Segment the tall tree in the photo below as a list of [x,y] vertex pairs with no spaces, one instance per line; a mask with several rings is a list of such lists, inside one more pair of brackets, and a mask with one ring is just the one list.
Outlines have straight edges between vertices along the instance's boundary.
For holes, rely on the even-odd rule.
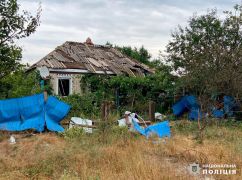
[[131,46],[124,46],[122,47],[115,47],[117,48],[123,53],[128,56],[141,62],[142,63],[149,65],[150,65],[150,60],[151,56],[147,49],[143,48],[145,47],[143,46],[138,49],[136,47],[132,48]]
[[188,21],[188,26],[184,28],[180,27],[172,34],[172,38],[167,47],[168,56],[167,61],[172,64],[172,66],[177,73],[181,75],[182,82],[184,86],[189,87],[199,93],[205,93],[221,92],[232,95],[241,94],[242,96],[242,43],[242,5],[236,5],[233,12],[229,11],[224,12],[225,18],[219,18],[216,10],[210,10],[207,14],[199,16],[195,15]]
[[38,9],[36,16],[32,16],[28,11],[19,12],[19,5],[16,0],[1,0],[0,3],[0,80],[7,75],[16,70],[18,66],[21,59],[21,48],[15,45],[15,40],[17,39],[24,38],[35,32],[36,29],[40,22],[39,20],[40,18],[41,8]]

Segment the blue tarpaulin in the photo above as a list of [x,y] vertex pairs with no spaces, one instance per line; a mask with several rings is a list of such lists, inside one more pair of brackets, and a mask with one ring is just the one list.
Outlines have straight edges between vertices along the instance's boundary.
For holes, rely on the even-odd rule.
[[164,122],[157,123],[149,126],[146,128],[145,127],[145,132],[148,137],[151,134],[155,133],[157,135],[159,135],[157,136],[161,138],[164,137],[169,137],[171,136],[169,123],[168,121],[164,121]]
[[233,97],[229,96],[224,96],[223,99],[223,108],[219,109],[214,109],[212,112],[213,117],[218,118],[223,118],[226,114],[229,117],[233,116],[233,109],[235,105],[235,101]]
[[[189,120],[195,120],[202,119],[203,116],[204,118],[204,113],[201,112],[200,107],[195,96],[184,96],[175,104],[174,104],[172,108],[173,112],[174,115],[179,116],[180,116],[186,112],[189,112],[188,117]],[[215,107],[212,111],[212,116],[216,118],[223,118],[226,114],[229,118],[230,117],[233,115],[233,109],[235,105],[235,101],[233,97],[229,96],[224,96],[223,99],[223,105],[224,105],[222,109],[215,109]]]
[[54,97],[50,96],[45,104],[44,99],[44,94],[36,94],[38,95],[29,96],[21,98],[16,98],[5,100],[0,100],[0,130],[15,131],[21,131],[29,129],[34,129],[39,132],[44,131],[45,123],[48,129],[52,131],[61,131],[65,130],[58,124],[67,114],[69,112],[70,106],[58,100]]
[[46,107],[46,117],[45,117],[47,129],[51,130],[52,131],[56,131],[60,132],[64,131],[64,128],[59,124],[62,119],[67,115],[70,109],[70,106],[67,104],[59,100],[52,96],[50,97],[49,97],[45,107]]
[[161,138],[164,137],[170,137],[171,135],[170,130],[169,121],[166,121],[154,124],[149,126],[145,128],[141,127],[137,122],[133,120],[134,129],[141,134],[147,137],[149,137],[149,135],[154,134],[159,135],[157,136]]
[[184,98],[180,98],[182,99],[180,100],[175,104],[174,104],[172,108],[173,112],[174,115],[179,116],[183,114],[187,109],[188,108],[187,106],[187,102],[185,97],[182,97]]
[[216,118],[223,118],[224,117],[224,113],[223,110],[220,110],[216,109],[212,112],[212,116]]
[[196,120],[200,119],[201,120],[204,115],[201,111],[201,110],[196,108],[192,108],[189,113],[188,115],[188,119],[191,120]]
[[177,116],[181,116],[184,113],[188,111],[189,111],[189,116],[187,117],[191,120],[197,120],[197,119],[202,117],[203,114],[201,113],[200,108],[200,107],[195,96],[185,96],[181,98],[177,103],[173,105],[172,110],[173,110],[173,114]]
[[224,96],[223,100],[224,102],[224,110],[225,114],[229,115],[227,116],[232,116],[233,115],[233,111],[232,111],[235,104],[235,101],[233,97],[229,96]]
[[145,136],[146,136],[145,129],[139,125],[136,121],[132,120],[133,125],[134,127],[133,126],[134,130],[135,130],[141,134]]

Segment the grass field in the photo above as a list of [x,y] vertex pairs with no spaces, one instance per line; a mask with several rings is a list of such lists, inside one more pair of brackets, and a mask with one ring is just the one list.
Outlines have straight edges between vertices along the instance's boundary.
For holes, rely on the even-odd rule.
[[[85,179],[89,180],[104,179],[206,179],[242,179],[241,171],[242,163],[242,127],[241,123],[230,124],[222,123],[215,123],[211,124],[206,128],[203,143],[197,140],[197,124],[183,120],[182,121],[172,122],[172,138],[159,140],[154,137],[148,140],[137,134],[130,133],[126,128],[111,127],[105,128],[90,135],[85,134],[82,130],[78,129],[69,130],[62,134],[50,133],[45,133],[28,136],[24,133],[15,135],[17,142],[16,144],[9,144],[8,139],[9,133],[1,133],[0,138],[0,179]],[[199,175],[195,176],[188,173],[187,166],[195,162],[201,164],[236,164],[237,168],[237,175],[217,175],[209,176]]]

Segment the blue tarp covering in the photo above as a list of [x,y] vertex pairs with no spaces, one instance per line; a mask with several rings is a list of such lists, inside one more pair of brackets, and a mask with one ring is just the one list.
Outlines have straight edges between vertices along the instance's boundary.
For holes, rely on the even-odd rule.
[[196,98],[195,96],[185,96],[181,98],[177,103],[173,105],[172,110],[173,110],[173,114],[177,116],[181,116],[184,112],[189,111],[189,116],[187,117],[191,120],[197,120],[197,119],[202,117],[202,113],[200,112],[200,108]]
[[67,104],[59,100],[52,96],[50,97],[49,97],[47,102],[46,105],[46,123],[47,129],[51,130],[52,131],[56,131],[60,132],[64,131],[64,128],[59,124],[62,119],[67,115],[70,109],[70,106]]
[[134,129],[141,134],[147,137],[152,133],[152,134],[154,133],[160,137],[160,138],[165,137],[170,137],[171,135],[170,130],[169,121],[166,121],[154,124],[155,125],[151,125],[145,128],[141,127],[137,122],[133,120]]
[[202,119],[203,115],[203,113],[199,110],[201,109],[193,108],[192,108],[189,113],[188,115],[188,119],[191,120],[195,120]]
[[[188,117],[189,120],[198,120],[199,117],[201,119],[204,115],[205,114],[201,112],[200,107],[195,96],[184,96],[175,104],[174,104],[172,108],[173,112],[174,115],[179,116],[188,111],[189,112]],[[225,114],[226,115],[230,117],[233,115],[233,109],[235,105],[235,101],[233,97],[229,96],[225,96],[223,97],[223,101],[224,107],[221,109],[214,109],[212,112],[212,116],[216,118],[223,118]]]
[[174,115],[179,116],[183,114],[187,109],[187,104],[186,106],[187,103],[185,98],[182,98],[182,99],[175,104],[174,104],[172,108],[173,112]]
[[218,118],[223,118],[224,117],[224,113],[223,110],[219,110],[215,109],[212,113],[213,117]]
[[226,114],[229,117],[233,116],[233,109],[235,105],[235,101],[233,97],[229,96],[224,96],[223,99],[223,105],[224,105],[222,109],[214,109],[212,112],[213,117],[218,118],[223,118]]
[[151,133],[153,133],[157,134],[160,138],[165,137],[170,137],[171,135],[170,130],[169,121],[165,121],[163,122],[158,123],[148,126],[149,127],[145,128],[145,132],[148,137]]
[[48,129],[52,131],[63,131],[63,128],[58,124],[67,114],[69,112],[70,106],[62,102],[51,96],[50,96],[45,105],[44,98],[44,94],[38,94],[36,95],[21,98],[17,98],[5,100],[0,100],[0,130],[15,131],[21,131],[29,129],[34,129],[39,132],[44,131],[45,123],[46,123]]
[[134,130],[135,130],[141,134],[145,136],[146,136],[145,129],[139,125],[136,121],[132,120],[132,122],[134,126]]
[[232,110],[235,104],[235,101],[233,97],[229,96],[224,96],[223,101],[224,99],[224,110],[225,114],[229,115],[227,116],[232,116],[233,114]]

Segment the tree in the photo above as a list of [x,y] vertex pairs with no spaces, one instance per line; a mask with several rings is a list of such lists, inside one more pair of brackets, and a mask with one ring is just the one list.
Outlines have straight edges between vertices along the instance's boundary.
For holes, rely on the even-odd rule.
[[178,25],[178,29],[172,33],[172,38],[167,47],[167,62],[172,64],[173,69],[181,76],[182,85],[190,90],[198,94],[205,94],[218,93],[222,92],[229,95],[233,95],[242,94],[242,50],[242,5],[236,5],[233,12],[228,11],[224,12],[225,18],[219,18],[216,10],[211,10],[205,15],[198,16],[194,15],[188,22],[188,26],[184,28]]
[[106,42],[106,46],[113,47],[117,49],[127,56],[131,58],[135,59],[147,65],[152,65],[150,61],[151,57],[151,54],[147,51],[149,50],[145,49],[143,45],[138,49],[137,48],[137,47],[132,48],[131,46],[125,46],[121,47],[116,45],[114,47],[110,42]]
[[26,96],[38,93],[42,92],[41,91],[39,83],[40,79],[40,75],[38,73],[34,71],[28,73],[25,73],[25,68],[24,66],[20,66],[18,70],[12,73],[5,76],[1,81],[0,86],[0,90],[1,94],[0,95],[0,99],[10,98],[14,98],[22,96]]
[[25,11],[19,14],[19,5],[16,0],[1,0],[0,3],[0,81],[4,77],[17,69],[22,56],[21,55],[21,48],[16,46],[14,43],[16,39],[24,38],[35,32],[36,29],[40,22],[39,20],[40,18],[41,8],[38,9],[36,16],[32,16],[29,12]]

